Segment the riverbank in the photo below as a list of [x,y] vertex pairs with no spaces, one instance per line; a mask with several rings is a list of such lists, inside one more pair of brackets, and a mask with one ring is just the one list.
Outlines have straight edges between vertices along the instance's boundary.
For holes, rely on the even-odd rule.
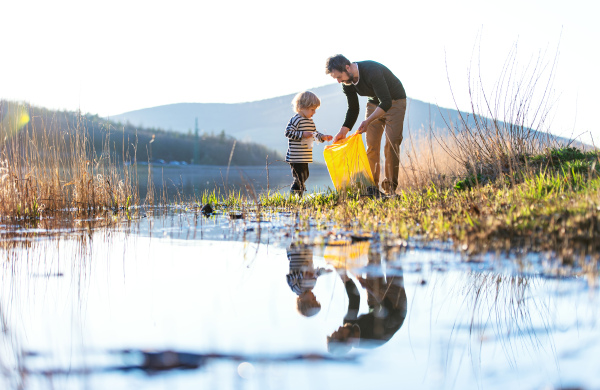
[[600,249],[600,182],[598,156],[597,152],[586,152],[572,148],[551,149],[545,154],[528,157],[513,173],[493,178],[480,175],[463,178],[450,187],[444,188],[433,183],[423,188],[400,190],[396,196],[377,199],[369,198],[352,189],[341,193],[330,191],[316,193],[300,198],[277,192],[266,194],[255,199],[242,193],[236,193],[223,196],[205,192],[196,205],[210,203],[213,208],[227,210],[248,210],[261,211],[277,209],[296,213],[304,228],[332,222],[345,229],[360,232],[376,232],[384,236],[403,239],[417,238],[424,241],[451,241],[458,249],[473,254],[495,251],[544,252],[569,264],[581,257],[597,260]]

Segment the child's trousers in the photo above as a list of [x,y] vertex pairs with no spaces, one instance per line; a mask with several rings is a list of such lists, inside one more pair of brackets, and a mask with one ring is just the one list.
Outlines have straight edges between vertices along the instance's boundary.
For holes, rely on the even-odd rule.
[[290,192],[299,194],[301,197],[305,189],[305,182],[309,176],[309,172],[308,163],[290,163],[292,174],[294,180],[290,188]]

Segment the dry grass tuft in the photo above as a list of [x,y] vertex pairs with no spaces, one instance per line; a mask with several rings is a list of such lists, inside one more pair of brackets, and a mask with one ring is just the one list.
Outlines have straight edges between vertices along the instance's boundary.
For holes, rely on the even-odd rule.
[[408,138],[403,142],[400,159],[400,167],[398,181],[400,189],[422,189],[432,185],[442,188],[446,188],[451,186],[457,177],[463,177],[466,173],[464,167],[447,152],[446,147],[452,145],[455,141],[450,137],[440,137],[434,138],[431,132],[421,130],[415,133],[408,132]]
[[110,129],[106,130],[106,137],[101,151],[95,150],[91,137],[87,130],[84,117],[79,115],[75,121],[66,121],[68,127],[64,127],[64,118],[58,118],[54,115],[50,116],[46,112],[24,104],[0,102],[0,218],[38,217],[41,211],[74,210],[92,210],[126,208],[139,202],[135,164],[125,165],[122,161],[130,161],[130,157],[124,151],[118,160],[119,151],[110,149]]

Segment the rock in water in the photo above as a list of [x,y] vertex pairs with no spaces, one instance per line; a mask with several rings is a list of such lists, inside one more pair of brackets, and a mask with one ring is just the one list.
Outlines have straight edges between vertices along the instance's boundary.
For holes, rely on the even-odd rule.
[[213,214],[213,210],[210,204],[204,204],[206,205],[202,206],[201,211],[203,214],[207,216]]

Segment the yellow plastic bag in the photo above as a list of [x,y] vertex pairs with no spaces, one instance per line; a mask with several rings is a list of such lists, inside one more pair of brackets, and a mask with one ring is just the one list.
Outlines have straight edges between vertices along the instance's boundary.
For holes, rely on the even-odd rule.
[[371,186],[375,185],[366,153],[361,134],[355,133],[355,134],[336,143],[325,147],[324,152],[324,158],[330,175],[335,188],[339,191],[344,188],[354,185],[363,186]]
[[343,268],[352,269],[359,268],[368,265],[368,257],[370,242],[366,241],[356,243],[343,245],[326,245],[324,252],[324,258],[326,262],[332,265],[337,269],[345,269]]

